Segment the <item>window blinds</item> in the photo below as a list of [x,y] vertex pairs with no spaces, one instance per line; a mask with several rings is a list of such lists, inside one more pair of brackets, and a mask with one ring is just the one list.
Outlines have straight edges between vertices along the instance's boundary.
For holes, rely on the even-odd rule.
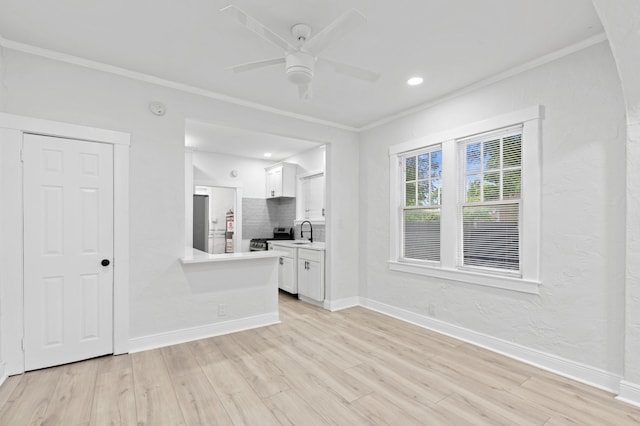
[[442,151],[438,147],[430,150],[406,154],[403,158],[403,191],[404,195],[403,212],[403,257],[409,259],[433,261],[440,261],[440,208],[442,193]]
[[460,255],[461,265],[515,271],[520,271],[520,230],[522,126],[514,127],[459,140],[461,163],[459,167],[461,178],[458,227],[462,243]]

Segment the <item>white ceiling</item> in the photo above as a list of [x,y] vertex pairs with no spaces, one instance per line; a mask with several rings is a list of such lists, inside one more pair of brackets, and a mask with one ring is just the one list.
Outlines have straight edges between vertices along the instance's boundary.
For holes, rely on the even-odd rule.
[[[231,155],[275,162],[283,160],[301,152],[320,146],[318,143],[270,134],[191,120],[187,120],[185,131],[185,146],[201,151]],[[263,157],[266,151],[273,155],[268,158]]]
[[[0,0],[0,33],[4,38],[136,71],[276,108],[353,127],[360,127],[446,95],[459,89],[601,33],[603,29],[590,0],[350,0],[237,0],[232,2],[284,37],[290,38],[289,29],[294,23],[305,22],[317,32],[350,8],[357,8],[369,21],[326,49],[321,56],[379,72],[383,76],[374,84],[356,80],[323,68],[316,70],[313,100],[298,100],[296,87],[287,82],[282,65],[235,75],[225,68],[237,64],[280,56],[283,52],[219,12],[230,0],[56,0]],[[407,77],[421,74],[426,80],[422,86],[411,88],[405,84]]]

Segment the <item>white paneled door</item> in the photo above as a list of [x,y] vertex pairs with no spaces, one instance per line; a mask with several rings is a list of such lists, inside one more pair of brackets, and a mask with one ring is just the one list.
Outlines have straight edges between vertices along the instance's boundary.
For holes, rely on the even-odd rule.
[[24,335],[25,369],[30,370],[77,361],[113,352],[113,156],[112,145],[36,135],[25,134],[23,150],[24,190]]

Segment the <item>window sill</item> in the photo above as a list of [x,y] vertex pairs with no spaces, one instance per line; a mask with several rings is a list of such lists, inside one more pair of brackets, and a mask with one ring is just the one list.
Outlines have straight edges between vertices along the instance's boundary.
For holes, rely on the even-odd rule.
[[470,284],[474,284],[531,294],[539,294],[539,288],[542,282],[529,280],[521,278],[483,274],[481,273],[421,265],[411,264],[391,260],[388,262],[390,270],[445,279]]

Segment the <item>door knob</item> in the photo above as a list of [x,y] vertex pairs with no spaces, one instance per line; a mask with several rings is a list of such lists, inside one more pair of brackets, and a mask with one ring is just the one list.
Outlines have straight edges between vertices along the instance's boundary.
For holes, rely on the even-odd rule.
[[110,263],[111,262],[107,259],[103,259],[101,262],[101,265],[105,267],[109,265]]

